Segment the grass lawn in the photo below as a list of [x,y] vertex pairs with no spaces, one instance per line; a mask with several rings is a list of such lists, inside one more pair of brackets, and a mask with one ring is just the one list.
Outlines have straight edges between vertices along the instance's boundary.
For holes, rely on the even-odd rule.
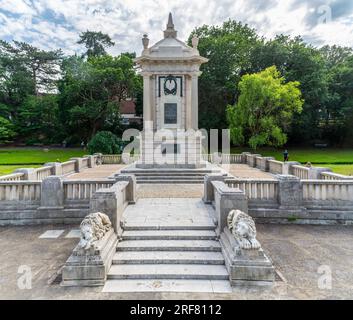
[[19,168],[34,168],[39,167],[45,163],[50,162],[63,162],[68,160],[73,157],[79,157],[88,153],[81,149],[49,149],[49,151],[44,151],[44,148],[0,148],[0,175],[8,174]]
[[44,151],[44,148],[0,148],[0,165],[22,165],[26,164],[39,165],[49,162],[53,162],[57,161],[62,162],[66,161],[73,157],[79,157],[87,154],[87,151],[80,149],[49,149],[49,151]]
[[[353,164],[353,149],[328,149],[306,148],[288,148],[290,161],[297,161],[303,163],[311,162],[313,164]],[[255,151],[250,149],[246,150],[241,148],[232,148],[230,153],[240,153],[246,151],[254,153],[258,153],[264,156],[271,156],[279,160],[283,161],[283,153],[284,149],[261,148]]]
[[353,165],[342,165],[330,164],[326,164],[324,165],[319,165],[321,166],[331,168],[333,172],[345,175],[352,175],[353,177]]

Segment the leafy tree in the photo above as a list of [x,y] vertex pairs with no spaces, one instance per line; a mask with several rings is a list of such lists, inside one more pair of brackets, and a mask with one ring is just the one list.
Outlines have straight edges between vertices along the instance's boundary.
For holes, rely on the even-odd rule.
[[34,87],[34,94],[37,95],[41,92],[49,93],[56,89],[56,83],[60,74],[60,65],[63,55],[62,50],[48,51],[42,50],[23,42],[14,41],[12,45],[4,41],[0,41],[1,51],[5,52],[11,57],[13,62],[23,67],[26,71],[30,73],[32,79],[32,83]]
[[299,82],[291,82],[285,83],[285,79],[281,75],[274,65],[261,72],[243,76],[239,84],[240,95],[237,106],[228,106],[227,111],[227,116],[230,128],[230,132],[233,143],[240,145],[247,144],[254,149],[260,146],[281,146],[286,143],[287,139],[286,131],[289,127],[294,113],[301,113],[303,102],[299,88]]
[[13,129],[14,129],[14,127],[12,123],[7,119],[4,118],[0,116],[0,143],[6,143],[10,141],[16,135]]
[[189,45],[193,36],[199,36],[199,42],[198,49],[201,55],[209,59],[209,62],[201,66],[202,75],[199,80],[199,115],[200,119],[199,127],[208,129],[213,128],[224,128],[227,126],[225,113],[227,105],[235,103],[238,95],[237,86],[242,76],[251,66],[250,56],[254,46],[259,40],[255,30],[239,22],[229,20],[224,22],[222,26],[209,26],[205,25],[194,30],[191,34],[188,41]]
[[119,106],[122,101],[130,97],[134,97],[135,89],[140,85],[140,81],[133,67],[133,61],[127,55],[123,55],[116,57],[106,56],[94,57],[85,62],[82,58],[74,57],[67,60],[63,65],[64,75],[60,85],[61,99],[60,98],[61,112],[61,117],[65,125],[69,130],[68,135],[79,135],[76,137],[82,141],[88,141],[99,131],[114,127],[117,129],[120,125],[120,119]]
[[84,56],[91,57],[97,57],[102,56],[107,54],[106,49],[106,48],[114,46],[115,44],[107,34],[103,34],[102,32],[98,32],[90,31],[86,30],[88,31],[82,33],[79,35],[80,39],[77,43],[80,44],[84,44],[87,50]]
[[58,115],[59,111],[57,99],[57,95],[47,95],[43,96],[29,96],[22,105],[19,110],[19,117],[18,122],[22,124],[18,129],[19,133],[28,141],[32,141],[50,143],[55,142],[60,135],[61,131],[61,126]]
[[111,154],[120,154],[123,148],[124,144],[122,140],[112,133],[108,131],[100,131],[92,138],[88,144],[88,150],[90,154],[96,153]]

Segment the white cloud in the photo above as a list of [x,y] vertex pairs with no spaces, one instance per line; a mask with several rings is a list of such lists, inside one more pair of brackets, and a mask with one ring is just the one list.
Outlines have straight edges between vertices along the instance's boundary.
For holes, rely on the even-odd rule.
[[204,24],[220,24],[227,19],[234,19],[247,23],[258,30],[260,34],[269,37],[273,37],[277,34],[284,33],[294,35],[302,35],[316,44],[335,44],[353,46],[353,12],[347,9],[345,15],[333,13],[333,21],[326,24],[319,23],[318,7],[328,4],[336,11],[346,5],[346,9],[351,0],[316,0],[312,1],[302,0],[175,0],[166,1],[162,0],[62,0],[0,0],[0,38],[11,38],[28,41],[43,48],[52,49],[62,47],[66,53],[80,52],[81,48],[76,43],[79,33],[88,30],[99,30],[110,35],[116,43],[116,47],[110,51],[114,54],[125,51],[135,51],[139,54],[142,48],[141,37],[143,33],[148,33],[152,44],[160,39],[166,23],[168,12],[172,11],[180,39],[185,40],[193,29]]

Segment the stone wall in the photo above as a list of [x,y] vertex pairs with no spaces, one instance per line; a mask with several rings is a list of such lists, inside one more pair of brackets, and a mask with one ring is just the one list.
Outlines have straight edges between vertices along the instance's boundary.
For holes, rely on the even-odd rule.
[[[92,205],[92,200],[99,193],[108,189],[113,188],[115,193],[119,194],[119,201],[125,203],[131,203],[134,201],[136,192],[136,181],[131,177],[122,176],[115,180],[110,179],[92,180],[76,180],[64,181],[61,177],[51,176],[41,181],[0,181],[0,225],[16,225],[39,224],[70,223],[79,223],[89,212]],[[121,182],[122,178],[126,180]]]
[[[224,194],[239,190],[245,193],[248,208],[248,212],[257,222],[266,223],[321,224],[353,224],[353,180],[340,181],[334,180],[301,180],[297,177],[290,175],[276,175],[276,180],[243,179],[227,178],[215,175],[205,177],[205,186],[204,201],[216,205],[217,193],[222,189]],[[244,211],[243,208],[234,207],[234,209],[240,209]],[[222,187],[222,184],[228,187]]]

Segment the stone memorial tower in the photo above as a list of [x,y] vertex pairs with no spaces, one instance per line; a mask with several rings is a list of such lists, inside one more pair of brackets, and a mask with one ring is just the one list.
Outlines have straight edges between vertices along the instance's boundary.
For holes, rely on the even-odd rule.
[[142,168],[199,168],[205,165],[202,160],[201,136],[198,130],[198,78],[201,74],[200,69],[201,64],[206,63],[208,59],[201,57],[197,48],[198,44],[198,38],[192,38],[192,48],[177,38],[177,32],[174,28],[172,14],[170,13],[163,39],[150,47],[148,36],[144,35],[142,41],[144,48],[140,57],[134,59],[143,77],[143,111],[144,129],[141,136],[141,156],[135,167]]

